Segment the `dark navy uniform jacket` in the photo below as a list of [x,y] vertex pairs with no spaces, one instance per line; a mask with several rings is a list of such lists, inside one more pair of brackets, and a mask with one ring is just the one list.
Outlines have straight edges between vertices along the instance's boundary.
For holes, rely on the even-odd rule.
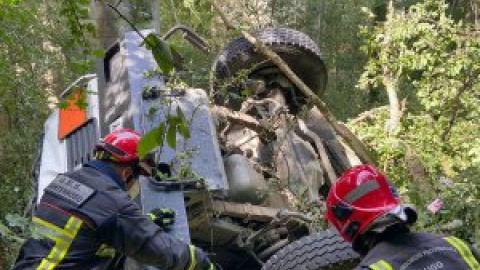
[[195,268],[195,250],[189,245],[171,237],[141,213],[140,209],[128,196],[125,185],[108,164],[100,161],[92,161],[79,170],[60,175],[46,188],[33,219],[34,228],[32,237],[23,244],[14,267],[15,270],[28,269],[48,270],[53,269],[85,270],[96,269],[111,269],[115,263],[114,258],[115,250],[133,258],[142,263],[156,266],[162,269],[182,270],[187,269],[207,269],[205,268]]
[[426,233],[417,233],[410,232],[389,235],[386,239],[382,239],[366,256],[356,269],[391,270],[464,270],[470,269],[475,270],[480,270],[479,257],[475,250],[458,238],[451,236],[446,237],[438,235]]

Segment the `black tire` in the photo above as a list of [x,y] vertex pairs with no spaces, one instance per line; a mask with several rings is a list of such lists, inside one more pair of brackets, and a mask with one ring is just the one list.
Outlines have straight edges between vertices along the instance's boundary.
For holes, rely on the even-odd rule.
[[[292,29],[284,28],[266,28],[255,31],[254,35],[272,50],[276,52],[305,83],[320,97],[325,91],[327,79],[327,73],[323,58],[318,47],[312,39],[303,33]],[[248,75],[252,75],[261,70],[275,66],[271,61],[267,61],[264,55],[258,52],[252,44],[242,36],[233,40],[220,52],[213,64],[212,71],[211,91],[218,91],[218,86],[224,82],[236,77],[242,71],[249,70]],[[231,86],[226,89],[230,92],[239,92],[239,86]]]
[[331,231],[323,231],[302,238],[286,246],[270,258],[264,265],[262,270],[316,270],[329,269],[334,270],[353,269],[360,261],[360,256],[352,249],[350,244],[344,241],[338,234]]

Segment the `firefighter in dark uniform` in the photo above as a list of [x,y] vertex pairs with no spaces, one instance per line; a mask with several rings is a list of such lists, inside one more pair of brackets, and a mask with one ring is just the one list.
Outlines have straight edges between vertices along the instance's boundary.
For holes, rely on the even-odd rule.
[[115,253],[119,252],[135,259],[144,264],[155,266],[164,270],[194,270],[215,269],[205,254],[199,249],[173,238],[148,218],[128,196],[127,190],[140,175],[150,176],[151,170],[143,161],[139,161],[137,151],[140,135],[132,130],[122,129],[108,134],[96,147],[96,159],[86,164],[79,170],[59,175],[51,184],[46,187],[33,219],[34,228],[32,237],[23,244],[14,267],[15,270],[26,269],[46,270],[57,269],[82,270],[99,269],[116,269]]
[[465,269],[480,270],[479,257],[475,250],[463,241],[453,236],[443,236],[434,234],[410,232],[409,228],[417,219],[417,214],[413,209],[401,203],[394,187],[381,172],[368,165],[360,165],[349,169],[342,175],[332,187],[327,198],[327,209],[326,218],[339,232],[345,240],[352,243],[355,251],[365,256],[361,263],[354,269],[393,270],[437,270],[441,269],[450,270],[461,270]]

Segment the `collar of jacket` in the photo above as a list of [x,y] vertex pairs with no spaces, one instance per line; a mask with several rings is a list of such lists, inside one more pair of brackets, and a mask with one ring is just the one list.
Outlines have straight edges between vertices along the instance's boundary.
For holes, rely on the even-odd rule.
[[106,175],[117,184],[124,190],[126,191],[126,185],[119,176],[111,167],[110,165],[105,162],[97,160],[93,160],[84,165],[84,166],[93,168],[101,172]]

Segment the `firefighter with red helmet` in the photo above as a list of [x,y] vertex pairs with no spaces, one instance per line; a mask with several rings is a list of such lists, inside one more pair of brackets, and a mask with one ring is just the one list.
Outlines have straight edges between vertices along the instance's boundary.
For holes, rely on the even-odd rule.
[[443,236],[434,234],[411,232],[409,228],[417,219],[417,214],[412,208],[401,203],[395,188],[387,179],[385,175],[369,165],[360,165],[348,169],[336,182],[332,187],[327,197],[327,209],[326,218],[339,232],[345,240],[352,243],[354,250],[365,256],[356,269],[391,270],[395,269],[408,270],[416,269],[427,270],[447,269],[452,270],[468,269],[480,270],[479,257],[477,252],[463,241],[453,236]]
[[164,230],[149,219],[128,196],[127,190],[140,175],[150,176],[151,167],[139,159],[137,152],[140,134],[128,129],[120,129],[109,134],[99,142],[95,150],[95,160],[87,163],[79,170],[59,175],[46,187],[33,219],[34,230],[31,237],[23,244],[13,269],[33,269],[40,270],[63,269],[75,270],[102,269],[118,269],[118,257],[114,255],[119,252],[133,258],[142,263],[155,266],[162,269],[187,270],[195,270],[214,269],[208,258],[201,250],[169,236]]

